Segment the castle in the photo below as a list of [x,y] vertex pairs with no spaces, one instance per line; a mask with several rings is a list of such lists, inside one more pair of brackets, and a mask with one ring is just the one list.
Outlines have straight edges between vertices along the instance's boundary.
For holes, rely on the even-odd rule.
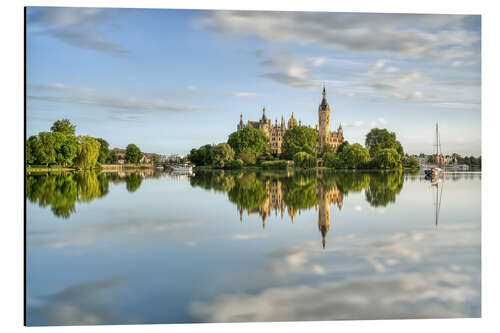
[[[286,127],[283,114],[279,125],[277,118],[274,125],[271,124],[271,120],[267,118],[265,106],[264,108],[262,118],[256,121],[248,121],[246,126],[243,121],[243,115],[240,113],[240,121],[237,127],[238,131],[246,127],[251,127],[262,130],[269,138],[270,147],[271,151],[274,155],[278,155],[282,152],[281,148],[283,141],[283,137],[286,131],[298,126],[302,126],[301,121],[297,122],[294,116],[293,111]],[[323,86],[323,97],[318,109],[318,117],[319,127],[317,124],[315,128],[318,134],[317,147],[317,151],[321,153],[325,152],[327,145],[331,145],[334,150],[344,141],[342,127],[340,123],[337,131],[330,132],[330,107],[326,99],[326,90]]]

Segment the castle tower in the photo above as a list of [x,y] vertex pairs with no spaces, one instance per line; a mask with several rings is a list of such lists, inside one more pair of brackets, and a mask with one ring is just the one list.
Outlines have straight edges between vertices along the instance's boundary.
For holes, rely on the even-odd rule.
[[288,122],[288,130],[292,129],[292,128],[297,126],[297,121],[294,116],[294,115],[293,111],[292,114]]
[[270,136],[270,131],[271,123],[270,119],[268,119],[266,115],[266,111],[265,106],[264,106],[262,111],[263,113],[261,120],[259,122],[259,129],[263,130],[266,134],[268,136]]
[[237,127],[237,129],[238,131],[243,129],[244,128],[243,117],[241,113],[240,116],[240,121]]
[[330,116],[330,107],[326,99],[326,90],[324,86],[322,94],[323,97],[318,109],[319,124],[318,133],[318,149],[320,153],[324,152],[325,146],[327,142],[329,136]]

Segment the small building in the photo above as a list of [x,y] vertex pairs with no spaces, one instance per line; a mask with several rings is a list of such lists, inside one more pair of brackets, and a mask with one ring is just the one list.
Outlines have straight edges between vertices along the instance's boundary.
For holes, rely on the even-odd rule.
[[145,153],[144,152],[140,161],[140,163],[148,164],[152,162],[153,158],[153,154]]

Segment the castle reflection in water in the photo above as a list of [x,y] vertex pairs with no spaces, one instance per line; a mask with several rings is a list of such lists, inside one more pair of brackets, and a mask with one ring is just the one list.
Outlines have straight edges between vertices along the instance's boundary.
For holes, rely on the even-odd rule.
[[318,218],[318,227],[324,248],[326,244],[326,239],[334,219],[332,209],[342,210],[344,197],[350,192],[364,192],[365,199],[373,207],[383,207],[396,201],[396,196],[401,192],[405,178],[411,177],[424,180],[422,175],[413,175],[405,174],[400,171],[392,172],[332,172],[321,170],[308,172],[288,171],[200,171],[190,176],[173,174],[151,170],[143,170],[138,172],[110,173],[81,172],[67,173],[49,173],[28,175],[26,181],[26,195],[28,200],[42,207],[48,206],[57,218],[68,219],[76,210],[78,203],[87,203],[107,195],[111,189],[109,184],[125,183],[126,190],[131,193],[137,192],[145,179],[154,179],[167,178],[171,181],[189,182],[192,187],[198,187],[208,191],[226,193],[228,200],[236,205],[242,224],[245,216],[260,216],[262,227],[266,228],[266,222],[271,214],[279,215],[283,221],[286,213],[292,224],[295,217],[303,211],[316,209]]
[[[276,217],[279,213],[283,222],[285,211],[289,217],[292,224],[297,213],[300,214],[301,210],[286,204],[283,193],[281,180],[270,180],[268,185],[269,193],[262,205],[258,207],[246,210],[248,216],[257,215],[261,217],[262,223],[262,228],[265,228],[267,219],[273,212]],[[318,213],[318,228],[322,238],[322,245],[325,249],[326,241],[326,236],[330,228],[331,222],[331,205],[336,205],[339,210],[342,210],[343,194],[335,184],[327,188],[319,181],[316,185],[316,198],[317,202],[314,207]],[[240,218],[242,222],[245,209],[242,205],[238,204],[237,208]]]

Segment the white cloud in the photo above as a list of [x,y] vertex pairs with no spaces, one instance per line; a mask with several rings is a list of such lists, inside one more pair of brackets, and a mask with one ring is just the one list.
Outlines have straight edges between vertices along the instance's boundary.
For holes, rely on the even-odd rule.
[[424,79],[421,73],[417,71],[413,71],[403,75],[397,79],[397,82],[401,84],[405,84],[410,83],[415,81],[419,81]]
[[232,235],[228,238],[235,240],[246,240],[258,238],[263,237],[262,235],[254,234],[235,234],[233,235]]
[[386,125],[388,122],[383,118],[377,118],[377,122],[383,125]]
[[[273,54],[268,58],[262,61],[261,64],[271,68],[276,71],[263,74],[262,77],[270,78],[273,81],[293,87],[298,88],[309,89],[316,88],[318,85],[311,79],[309,71],[302,62],[292,58],[289,52],[282,50]],[[260,54],[261,58],[264,55]]]
[[176,229],[186,228],[203,224],[203,222],[183,220],[143,220],[130,219],[124,218],[121,223],[116,223],[94,224],[75,226],[67,229],[63,232],[55,233],[51,230],[35,233],[28,233],[28,237],[31,245],[36,246],[46,246],[56,248],[87,246],[91,244],[99,242],[99,238],[117,234],[140,235],[141,240],[145,234],[158,234],[164,232],[171,232]]
[[30,14],[27,18],[27,24],[29,29],[35,29],[37,33],[45,34],[73,46],[113,54],[122,54],[127,52],[119,44],[104,40],[102,33],[97,29],[104,24],[108,25],[115,11],[110,9],[95,8],[49,7],[41,8],[30,8]]
[[[353,235],[337,236],[332,239],[330,249],[325,252],[317,251],[313,243],[294,244],[274,251],[271,255],[272,265],[265,265],[279,280],[287,279],[286,285],[264,280],[261,289],[252,286],[251,291],[226,292],[209,299],[192,303],[189,308],[191,313],[201,320],[214,322],[331,320],[475,317],[480,316],[480,271],[478,261],[480,257],[480,229],[452,228],[441,234],[431,231],[407,231],[384,235],[367,234],[353,241]],[[325,261],[325,255],[336,259]]]
[[410,273],[387,277],[370,278],[333,282],[319,283],[313,286],[306,285],[266,288],[257,293],[240,293],[219,295],[210,301],[193,303],[190,307],[191,313],[200,319],[212,322],[275,321],[332,320],[387,319],[410,318],[440,318],[467,317],[471,315],[467,302],[479,297],[478,290],[474,288],[473,281],[469,275],[443,270],[438,270],[428,273]]
[[395,73],[400,71],[400,69],[398,67],[390,66],[386,68],[386,72],[389,73]]
[[[98,325],[116,323],[133,323],[130,319],[119,317],[113,312],[99,305],[105,294],[110,289],[118,287],[122,282],[120,279],[114,278],[108,280],[96,281],[73,285],[55,293],[50,295],[39,297],[41,301],[41,305],[37,306],[29,306],[28,311],[30,315],[30,325]],[[113,303],[113,299],[105,303]]]
[[422,92],[418,91],[414,91],[409,93],[403,94],[395,92],[391,93],[391,96],[399,100],[421,100],[424,96]]
[[237,97],[252,97],[257,95],[256,93],[250,92],[235,92],[231,93],[232,96]]
[[28,87],[29,90],[41,91],[52,92],[66,92],[80,94],[88,94],[94,91],[94,89],[88,87],[76,86],[70,86],[60,83],[55,83],[53,84],[29,84]]
[[385,66],[385,60],[378,60],[373,66],[367,74],[369,76],[373,76],[375,74]]
[[89,106],[108,109],[112,109],[110,116],[117,120],[136,120],[152,112],[190,112],[207,110],[206,108],[197,106],[171,103],[163,99],[157,99],[143,100],[130,97],[121,97],[101,96],[89,94],[76,94],[69,96],[30,95],[29,94],[28,99],[33,100],[40,100],[58,103],[65,103]]
[[312,66],[314,67],[318,67],[322,65],[326,62],[327,59],[324,57],[316,57],[318,58],[313,58],[311,62]]
[[288,43],[293,42],[301,45],[317,43],[327,46],[343,48],[354,51],[377,51],[388,52],[403,56],[444,59],[456,59],[475,55],[479,51],[473,47],[481,40],[479,32],[466,29],[463,23],[465,16],[457,15],[433,15],[387,14],[340,13],[290,12],[226,11],[210,11],[198,17],[196,24],[221,33],[244,35],[255,35],[274,43],[281,42]]
[[457,109],[480,109],[481,107],[481,105],[476,103],[469,103],[451,102],[441,102],[443,103],[438,103],[434,104],[434,106],[446,108]]
[[382,127],[388,124],[388,121],[386,119],[382,118],[378,118],[370,122],[370,128],[381,127]]
[[397,89],[397,86],[392,83],[386,82],[373,82],[371,85],[371,87],[377,90],[392,90]]

